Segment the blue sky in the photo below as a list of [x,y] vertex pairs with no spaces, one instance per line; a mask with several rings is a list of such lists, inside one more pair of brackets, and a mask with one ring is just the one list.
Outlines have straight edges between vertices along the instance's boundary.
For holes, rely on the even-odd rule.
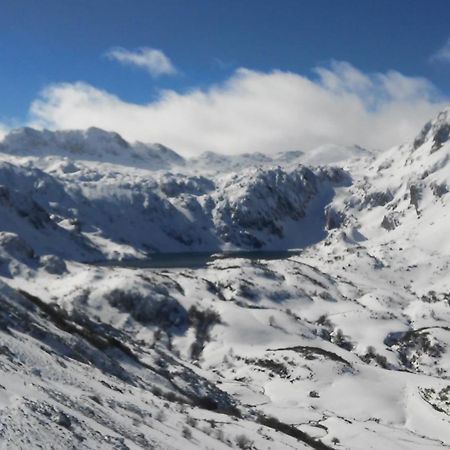
[[[29,107],[45,88],[55,84],[82,81],[88,85],[117,96],[123,101],[134,105],[147,104],[160,98],[162,89],[182,94],[197,89],[205,91],[232,79],[237,69],[242,67],[258,73],[269,73],[275,69],[300,75],[309,79],[317,78],[316,67],[328,67],[332,61],[345,61],[363,74],[385,74],[393,70],[407,77],[427,79],[442,103],[450,94],[450,57],[432,58],[450,38],[450,3],[446,0],[355,0],[351,1],[321,0],[308,1],[294,0],[231,0],[227,1],[211,0],[16,0],[2,2],[0,20],[0,121],[8,125],[22,124],[30,120]],[[107,52],[117,47],[133,52],[143,47],[162,50],[178,73],[168,76],[151,77],[148,71],[106,56]],[[60,125],[46,118],[45,123],[56,128]]]

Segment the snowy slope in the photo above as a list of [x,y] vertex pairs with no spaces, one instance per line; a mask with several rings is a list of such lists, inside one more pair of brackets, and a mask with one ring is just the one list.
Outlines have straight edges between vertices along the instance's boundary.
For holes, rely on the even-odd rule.
[[[166,148],[127,144],[119,135],[98,130],[55,132],[21,129],[7,135],[0,147],[0,182],[4,198],[5,220],[2,229],[16,233],[40,255],[50,253],[63,258],[81,260],[98,259],[102,257],[135,256],[156,252],[214,250],[240,248],[291,248],[314,242],[324,236],[325,219],[323,213],[316,214],[316,210],[323,210],[334,194],[334,188],[350,183],[350,178],[342,169],[322,168],[309,169],[297,164],[287,167],[247,168],[238,173],[218,174],[208,177],[190,174],[187,167],[183,167],[184,172],[164,171],[165,166],[184,165],[184,160]],[[309,234],[311,216],[316,225],[313,237]],[[293,223],[301,226],[293,231]]]
[[[0,448],[164,449],[201,448],[433,449],[450,447],[450,248],[447,240],[450,174],[450,110],[446,110],[424,127],[414,142],[373,155],[357,147],[319,149],[314,153],[289,152],[271,157],[257,154],[234,157],[206,154],[192,162],[163,147],[127,143],[118,135],[100,130],[52,132],[25,129],[9,134],[0,146],[0,411]],[[142,259],[155,252],[183,252],[302,248],[301,252],[281,259],[266,259],[253,254],[214,259],[203,268],[153,269],[114,266],[114,260],[133,257]],[[109,258],[110,267],[80,263]]]

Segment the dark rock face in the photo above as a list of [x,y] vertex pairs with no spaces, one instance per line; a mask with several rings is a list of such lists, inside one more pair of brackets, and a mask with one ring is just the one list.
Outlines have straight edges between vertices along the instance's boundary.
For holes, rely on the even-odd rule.
[[27,242],[15,233],[5,232],[0,232],[0,245],[9,255],[18,260],[26,263],[32,260],[35,260],[36,258],[35,252]]
[[195,176],[182,179],[170,175],[166,175],[161,182],[161,190],[169,197],[176,197],[182,194],[189,194],[197,196],[205,194],[215,189],[214,182],[202,176]]
[[432,127],[432,123],[433,122],[429,121],[424,126],[414,141],[413,145],[413,149],[415,150],[424,144],[426,140],[428,134]]
[[450,124],[446,123],[445,123],[441,125],[440,125],[435,132],[433,140],[433,144],[431,149],[431,153],[433,153],[441,148],[443,144],[444,143],[449,140],[450,132]]
[[389,214],[385,215],[381,223],[381,226],[387,230],[390,231],[394,230],[399,224],[398,219],[397,221],[396,215],[392,214]]
[[371,192],[366,195],[364,199],[364,204],[371,207],[384,206],[393,200],[393,196],[391,192],[389,191],[385,191],[387,192]]
[[325,211],[325,215],[326,223],[325,225],[327,230],[330,230],[339,228],[342,224],[345,218],[343,214],[340,212],[331,207],[327,207]]
[[444,143],[448,141],[450,137],[450,125],[449,110],[445,110],[438,114],[435,120],[426,123],[419,134],[416,138],[413,144],[413,150],[416,150],[426,142],[432,140],[431,154],[440,149]]
[[[241,188],[238,195],[230,195],[219,204],[214,213],[220,238],[227,242],[246,247],[259,248],[266,244],[261,239],[261,232],[283,239],[285,233],[283,224],[286,220],[299,221],[306,216],[308,206],[319,194],[322,189],[332,192],[332,185],[350,182],[348,176],[342,169],[326,168],[313,171],[305,167],[301,166],[291,171],[286,171],[280,168],[268,170],[261,170],[236,178],[234,184]],[[225,188],[232,190],[231,184]],[[323,208],[328,204],[324,200]]]
[[414,185],[414,184],[410,186],[410,204],[413,205],[418,215],[420,214],[419,206],[419,202],[421,198],[422,194],[422,188],[418,185]]
[[40,258],[40,264],[48,273],[57,275],[61,275],[67,272],[67,268],[66,264],[64,260],[54,255],[46,255]]

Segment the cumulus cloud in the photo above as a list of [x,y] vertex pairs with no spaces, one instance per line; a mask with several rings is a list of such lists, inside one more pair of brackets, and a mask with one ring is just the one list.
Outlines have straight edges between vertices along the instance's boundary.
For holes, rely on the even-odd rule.
[[215,151],[229,154],[254,151],[271,152],[294,149],[308,150],[320,145],[332,143],[346,145],[358,144],[373,149],[385,148],[412,139],[424,123],[445,106],[444,101],[431,83],[423,78],[408,77],[392,70],[386,73],[366,74],[345,62],[333,62],[330,66],[317,68],[315,78],[309,78],[298,74],[279,71],[266,73],[240,68],[225,82],[205,90],[195,89],[185,93],[162,91],[158,99],[148,104],[143,105],[126,102],[112,94],[82,82],[57,84],[47,87],[31,106],[30,115],[35,126],[57,129],[98,127],[119,132],[127,139],[163,143],[186,155],[195,155],[203,151]]
[[449,63],[450,61],[450,38],[449,38],[444,45],[431,56],[430,60],[433,62],[444,62]]
[[170,60],[161,50],[145,47],[132,51],[120,47],[116,47],[109,50],[105,55],[109,59],[117,61],[122,64],[139,67],[147,71],[151,76],[156,77],[163,75],[173,75],[177,73],[177,70]]

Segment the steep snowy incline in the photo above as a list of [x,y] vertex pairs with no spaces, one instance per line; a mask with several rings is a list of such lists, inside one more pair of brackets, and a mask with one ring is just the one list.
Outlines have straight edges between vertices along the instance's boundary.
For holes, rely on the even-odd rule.
[[433,216],[437,221],[441,216],[436,208],[444,210],[446,205],[450,170],[450,145],[448,131],[450,127],[450,110],[444,110],[434,121],[428,122],[413,143],[399,146],[381,154],[363,173],[360,181],[352,188],[350,198],[346,199],[348,206],[357,208],[361,211],[382,206],[388,214],[382,228],[392,230],[403,224],[411,224],[412,217],[419,218],[426,216]]
[[[206,379],[194,365],[182,361],[162,346],[146,346],[114,327],[87,317],[80,309],[70,312],[23,291],[15,291],[0,281],[0,379],[0,410],[2,417],[0,425],[0,448],[18,450],[35,448],[92,450],[97,449],[158,449],[165,450],[206,448],[225,449],[242,442],[254,445],[259,449],[271,449],[274,441],[278,448],[310,448],[307,442],[315,442],[307,433],[277,433],[273,426],[255,423],[255,415],[245,407],[239,408],[233,398]],[[325,450],[329,447],[318,442],[316,448]]]
[[280,168],[267,170],[245,171],[241,174],[234,174],[227,176],[214,197],[217,205],[213,212],[215,225],[224,241],[244,248],[298,248],[318,242],[326,236],[326,225],[325,208],[331,201],[337,187],[349,185],[352,179],[342,169],[330,168],[309,169],[301,166],[288,172]]

